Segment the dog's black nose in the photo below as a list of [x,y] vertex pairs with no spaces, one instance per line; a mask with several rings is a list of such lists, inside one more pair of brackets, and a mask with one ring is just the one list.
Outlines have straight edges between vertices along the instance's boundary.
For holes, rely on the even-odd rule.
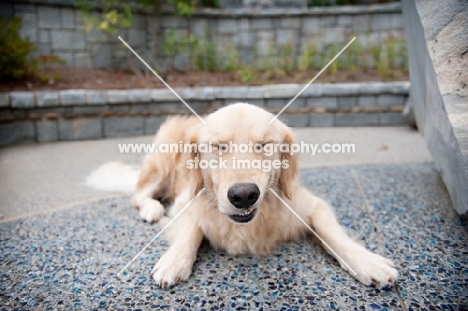
[[253,183],[238,183],[230,187],[227,195],[230,202],[237,208],[242,209],[246,209],[252,206],[257,200],[260,194],[260,191],[257,185]]

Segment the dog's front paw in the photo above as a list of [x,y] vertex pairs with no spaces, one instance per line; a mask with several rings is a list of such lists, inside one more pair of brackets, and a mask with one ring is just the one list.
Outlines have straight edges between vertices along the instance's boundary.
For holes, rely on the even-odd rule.
[[172,286],[181,281],[188,279],[191,273],[193,264],[193,259],[185,257],[181,254],[177,256],[176,252],[172,252],[169,250],[160,258],[158,262],[153,269],[151,273],[153,279],[157,282],[160,287],[164,288]]
[[359,249],[352,255],[348,257],[348,263],[356,273],[355,277],[362,283],[366,285],[374,285],[379,288],[385,287],[393,284],[398,278],[399,274],[392,261],[381,256],[373,253],[365,249]]
[[148,198],[141,207],[139,213],[141,218],[148,222],[149,223],[151,223],[159,221],[164,214],[164,207],[159,201],[152,199]]

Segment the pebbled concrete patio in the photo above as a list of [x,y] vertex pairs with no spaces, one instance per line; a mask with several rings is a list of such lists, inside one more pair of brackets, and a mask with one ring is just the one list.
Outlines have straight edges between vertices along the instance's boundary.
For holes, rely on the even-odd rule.
[[[40,145],[16,146],[0,150],[0,174],[2,181],[0,209],[3,218],[0,222],[0,304],[2,310],[22,309],[87,309],[122,310],[130,309],[229,310],[233,309],[340,310],[467,310],[468,284],[468,231],[453,209],[449,196],[420,136],[407,128],[393,128],[381,133],[373,129],[349,129],[340,130],[304,129],[296,131],[298,138],[310,141],[355,141],[358,154],[348,158],[347,162],[340,158],[322,157],[301,159],[301,180],[310,190],[325,198],[335,207],[338,218],[352,236],[363,241],[371,249],[392,258],[398,267],[401,277],[397,287],[380,290],[362,285],[341,269],[336,261],[311,241],[288,243],[270,255],[232,256],[213,250],[205,243],[200,251],[191,279],[165,291],[157,287],[149,276],[152,266],[168,246],[164,239],[157,239],[119,279],[116,274],[158,231],[158,226],[141,222],[135,210],[129,207],[129,198],[119,194],[105,194],[86,189],[83,184],[84,178],[96,165],[111,160],[123,160],[138,165],[141,155],[118,155],[113,148],[117,140]],[[118,140],[119,141],[147,141],[148,137]]]

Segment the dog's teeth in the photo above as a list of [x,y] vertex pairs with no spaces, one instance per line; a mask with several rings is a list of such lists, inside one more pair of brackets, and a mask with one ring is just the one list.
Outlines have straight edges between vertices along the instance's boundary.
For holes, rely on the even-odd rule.
[[250,210],[246,211],[240,214],[237,215],[241,216],[246,216],[252,213],[253,210]]

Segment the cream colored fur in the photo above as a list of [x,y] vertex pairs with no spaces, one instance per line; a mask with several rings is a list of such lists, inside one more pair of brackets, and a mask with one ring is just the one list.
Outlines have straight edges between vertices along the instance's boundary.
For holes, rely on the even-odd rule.
[[[155,266],[152,272],[153,277],[161,287],[170,286],[189,277],[203,236],[214,246],[231,254],[268,253],[283,242],[310,236],[310,232],[288,208],[270,192],[270,187],[287,202],[357,274],[356,278],[366,285],[375,284],[380,287],[392,284],[399,276],[391,261],[369,251],[351,239],[337,222],[328,204],[301,186],[298,180],[296,155],[277,153],[269,157],[262,154],[249,153],[223,154],[224,159],[253,159],[288,160],[289,168],[273,170],[267,173],[258,169],[234,169],[229,163],[227,169],[186,169],[186,161],[198,157],[209,160],[217,158],[218,154],[167,154],[156,153],[147,155],[142,167],[136,192],[132,199],[132,204],[140,209],[141,216],[149,222],[159,221],[165,212],[158,198],[165,199],[173,203],[167,215],[173,218],[202,188],[206,189],[166,231],[171,246]],[[155,142],[177,142],[182,141],[194,143],[211,142],[222,142],[246,143],[250,141],[262,143],[294,143],[292,131],[278,120],[268,125],[273,115],[258,107],[241,103],[225,107],[205,117],[206,126],[193,117],[169,119],[160,129],[155,138]],[[247,223],[239,224],[228,217],[239,212],[227,199],[227,191],[234,183],[255,183],[260,190],[260,196],[254,206],[257,211],[255,218]]]

